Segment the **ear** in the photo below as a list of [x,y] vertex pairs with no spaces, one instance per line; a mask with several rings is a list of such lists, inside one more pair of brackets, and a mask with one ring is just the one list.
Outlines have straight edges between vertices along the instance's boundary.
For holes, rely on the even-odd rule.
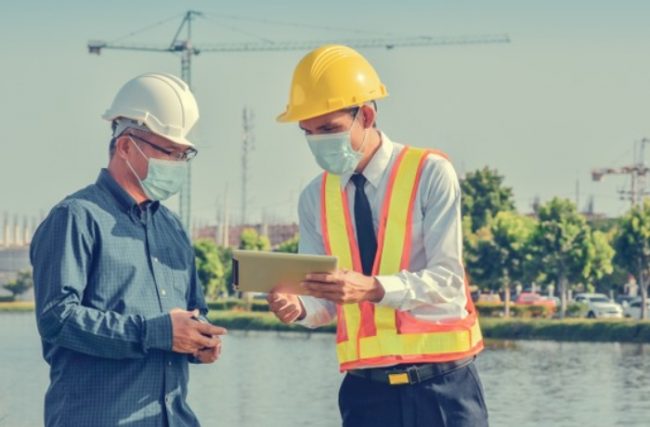
[[376,118],[376,112],[374,108],[369,105],[365,104],[361,106],[361,110],[363,117],[362,123],[365,129],[372,128],[374,125]]
[[115,155],[123,159],[127,158],[132,148],[130,138],[125,135],[117,137],[115,149]]

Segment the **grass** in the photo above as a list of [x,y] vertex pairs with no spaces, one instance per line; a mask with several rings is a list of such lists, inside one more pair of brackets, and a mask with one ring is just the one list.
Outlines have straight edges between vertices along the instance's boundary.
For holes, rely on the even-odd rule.
[[515,319],[481,318],[481,325],[485,338],[517,340],[526,339],[563,341],[574,342],[578,341],[589,342],[617,342],[650,343],[650,321],[616,320],[568,319],[563,320],[551,319]]
[[304,331],[326,333],[330,333],[335,331],[335,326],[334,324],[312,330],[298,325],[287,325],[279,321],[272,313],[266,312],[227,311],[211,311],[208,315],[208,319],[213,323],[228,329],[237,330],[277,331]]
[[[516,319],[482,318],[480,322],[485,339],[514,340],[549,340],[575,342],[579,341],[592,342],[617,342],[650,343],[650,321],[616,320],[568,319],[563,320],[551,319]],[[212,311],[209,316],[210,321],[221,326],[234,330],[291,331],[306,331],[307,329],[297,325],[285,325],[275,318],[271,313],[236,311]],[[328,326],[308,331],[315,332],[335,332],[335,325]]]
[[[575,342],[579,341],[588,342],[617,342],[650,343],[650,321],[573,319],[560,320],[556,319],[510,319],[481,317],[481,325],[484,337],[488,339],[509,340],[549,340]],[[234,330],[281,331],[306,331],[320,333],[331,333],[335,331],[335,324],[312,330],[296,325],[286,325],[277,320],[273,314],[268,312],[252,312],[237,310],[211,310],[208,317],[210,321],[221,326]],[[0,313],[7,312],[29,312],[34,310],[34,303],[30,301],[17,301],[13,302],[0,302]]]

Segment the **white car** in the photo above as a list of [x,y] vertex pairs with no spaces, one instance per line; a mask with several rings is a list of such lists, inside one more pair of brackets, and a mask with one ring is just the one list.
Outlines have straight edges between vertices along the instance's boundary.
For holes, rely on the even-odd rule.
[[[637,298],[632,300],[628,303],[624,309],[624,315],[626,318],[641,319],[641,298]],[[646,301],[646,311],[647,315],[650,315],[650,296]]]
[[583,303],[587,305],[587,318],[623,318],[623,310],[620,304],[618,304],[610,300],[605,294],[593,293],[581,293],[574,296],[574,301],[578,303]]

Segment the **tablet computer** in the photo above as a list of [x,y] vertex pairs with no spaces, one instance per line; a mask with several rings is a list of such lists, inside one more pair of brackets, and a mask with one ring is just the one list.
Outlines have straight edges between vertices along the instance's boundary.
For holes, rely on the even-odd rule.
[[305,280],[305,276],[310,273],[329,273],[337,270],[338,258],[334,256],[311,255],[243,250],[233,250],[232,272],[233,282],[237,290],[244,292],[262,292],[267,293],[273,290],[284,293],[301,294],[305,293],[299,284]]

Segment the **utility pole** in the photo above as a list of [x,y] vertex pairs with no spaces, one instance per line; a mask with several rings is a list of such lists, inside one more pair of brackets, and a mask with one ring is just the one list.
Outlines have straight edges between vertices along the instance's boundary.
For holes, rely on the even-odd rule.
[[229,197],[228,184],[226,183],[225,189],[225,193],[223,209],[223,247],[229,247],[229,236],[230,232],[229,227],[230,227],[229,222]]
[[253,132],[254,126],[254,113],[250,108],[244,107],[242,114],[242,157],[241,159],[242,173],[241,206],[241,224],[245,225],[247,221],[248,184],[249,178],[249,153],[254,150],[254,136]]
[[650,139],[644,138],[639,141],[634,143],[634,155],[632,164],[619,167],[598,168],[592,170],[592,177],[593,181],[599,182],[607,175],[628,175],[630,179],[629,189],[622,189],[618,191],[621,199],[630,201],[632,208],[643,202],[644,197],[650,195],[646,187],[646,178],[650,173],[650,169],[645,162],[645,145],[650,143]]
[[9,247],[10,242],[9,235],[9,215],[6,211],[4,214],[3,223],[3,246],[5,247]]

